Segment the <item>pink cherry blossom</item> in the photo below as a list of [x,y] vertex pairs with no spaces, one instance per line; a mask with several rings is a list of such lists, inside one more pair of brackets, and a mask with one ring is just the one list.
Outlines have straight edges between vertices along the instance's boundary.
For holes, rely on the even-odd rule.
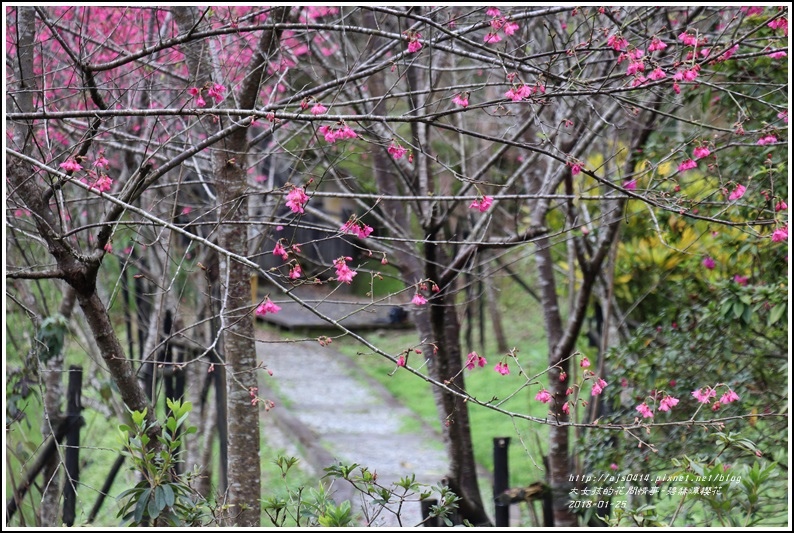
[[683,71],[683,79],[686,81],[693,81],[698,77],[699,73],[699,68],[696,64],[696,66],[690,69]]
[[722,395],[719,401],[722,404],[730,403],[734,401],[738,401],[740,399],[737,393],[731,389],[727,392]]
[[113,249],[112,244],[111,242],[107,242],[104,247],[104,251],[107,253],[112,253]]
[[775,211],[777,212],[787,210],[788,206],[786,202],[782,200],[781,200],[776,203],[775,207]]
[[310,110],[311,114],[316,115],[320,115],[326,113],[327,109],[325,106],[318,102]]
[[632,88],[633,87],[637,87],[642,85],[646,83],[647,82],[647,78],[645,76],[640,74],[640,75],[634,77],[634,78],[631,83]]
[[353,259],[349,257],[341,257],[333,261],[336,269],[336,277],[337,281],[343,282],[349,284],[351,283],[353,278],[357,275],[357,272],[352,270],[347,266],[346,261],[350,261]]
[[387,152],[392,155],[394,159],[399,159],[403,157],[407,153],[407,149],[396,143],[393,141],[387,149]]
[[777,118],[782,119],[784,123],[788,124],[788,112],[787,110],[783,110],[777,114]]
[[584,356],[580,363],[580,367],[583,368],[587,368],[591,366],[591,364],[588,358]]
[[427,299],[422,295],[420,293],[416,293],[412,299],[412,303],[415,305],[420,306],[424,305],[427,303]]
[[422,47],[422,43],[417,39],[421,39],[421,34],[417,33],[413,33],[410,37],[407,47],[407,51],[410,53],[415,53],[419,51]]
[[540,392],[539,391],[535,397],[536,400],[541,402],[544,403],[548,403],[552,402],[552,397],[548,390],[547,391],[544,387]]
[[665,78],[666,76],[665,72],[659,67],[657,67],[652,71],[648,74],[648,78],[654,81],[656,81]]
[[788,21],[786,17],[781,17],[776,19],[769,22],[767,26],[773,30],[782,29],[785,36],[789,35],[788,34]]
[[223,85],[216,83],[207,91],[208,96],[215,98],[216,103],[220,103],[224,98],[223,94],[227,90]]
[[766,55],[769,57],[773,59],[781,59],[787,56],[787,52],[786,51],[778,50],[780,51],[775,51],[768,54]]
[[474,370],[477,366],[484,367],[487,363],[486,359],[475,352],[471,352],[467,355],[466,368],[469,370]]
[[509,375],[510,371],[507,363],[501,361],[495,365],[495,371],[501,374],[502,375]]
[[643,418],[651,418],[653,417],[653,413],[649,406],[645,403],[644,402],[638,406],[637,405],[636,410],[642,414]]
[[716,397],[716,391],[709,387],[705,387],[692,392],[692,396],[693,396],[701,403],[709,403],[711,398]]
[[75,172],[82,170],[84,168],[80,164],[75,161],[70,159],[58,165],[65,170]]
[[739,184],[738,183],[733,192],[731,192],[728,198],[729,201],[733,201],[741,198],[745,194],[746,190],[746,186]]
[[97,189],[98,191],[103,193],[111,190],[113,184],[113,180],[108,176],[103,174],[97,180],[92,187]]
[[636,190],[637,186],[637,181],[635,180],[630,180],[623,183],[623,188],[627,190]]
[[561,408],[562,412],[566,414],[566,415],[570,415],[570,407],[568,402],[565,402],[562,406]]
[[748,284],[749,278],[746,276],[735,274],[733,280],[734,278],[734,282],[742,286],[746,286]]
[[645,65],[643,61],[631,61],[628,66],[626,74],[630,76],[636,74],[645,70]]
[[773,144],[778,142],[778,140],[776,136],[770,134],[765,136],[758,140],[756,144],[759,145],[764,145]]
[[468,93],[461,93],[463,94],[459,94],[452,98],[452,102],[459,106],[464,108],[468,107],[469,103],[468,97]]
[[574,176],[578,175],[581,171],[582,168],[580,164],[576,163],[568,163],[571,168],[571,175]]
[[485,35],[484,40],[485,43],[497,43],[501,41],[501,37],[498,33],[490,32]]
[[501,15],[500,10],[496,7],[489,7],[486,11],[486,15],[493,17],[498,17]]
[[103,169],[107,168],[109,165],[109,161],[103,156],[101,156],[95,160],[94,165],[95,167]]
[[303,214],[305,205],[309,199],[304,190],[303,187],[294,187],[294,186],[287,195],[287,200],[286,204],[292,212]]
[[605,380],[604,380],[600,378],[596,381],[594,381],[592,388],[591,395],[595,396],[600,394],[603,390],[608,384]]
[[693,157],[695,160],[700,159],[706,157],[710,154],[710,150],[705,146],[697,146],[693,151]]
[[302,274],[302,270],[300,265],[296,263],[294,267],[293,266],[289,273],[289,278],[292,279],[299,279]]
[[693,160],[691,159],[687,159],[679,165],[678,170],[680,172],[695,168],[697,167],[697,163]]
[[788,225],[778,228],[772,233],[771,238],[772,242],[783,242],[788,240]]
[[278,255],[282,257],[282,259],[286,261],[288,258],[288,254],[286,250],[283,246],[280,241],[278,242],[277,242],[273,250],[273,255]]
[[406,359],[404,355],[400,355],[399,357],[398,355],[397,361],[396,363],[398,367],[405,367],[406,365]]
[[712,258],[708,256],[703,259],[702,263],[705,268],[711,270],[715,268],[716,264],[713,258]]
[[740,11],[746,14],[748,17],[763,13],[765,7],[761,6],[740,6]]
[[504,25],[502,29],[503,30],[505,34],[509,36],[514,34],[519,28],[519,25],[515,22],[511,21],[507,21]]
[[738,50],[740,45],[736,44],[727,50],[718,57],[715,61],[720,62],[726,61],[732,57]]
[[690,34],[686,32],[682,32],[677,38],[684,44],[688,46],[695,46],[699,43],[697,37]]
[[268,296],[265,302],[259,305],[256,310],[256,316],[263,316],[269,313],[276,314],[281,310],[281,307],[272,302]]
[[679,403],[678,399],[671,396],[665,396],[660,402],[659,411],[669,411],[673,407]]
[[[513,101],[521,101],[529,97],[534,92],[532,88],[524,84],[520,86],[512,88],[505,93],[505,96]],[[543,90],[545,91],[545,87]]]
[[345,223],[340,229],[343,233],[348,233],[353,234],[357,236],[362,239],[366,238],[373,232],[373,228],[355,219],[355,217],[353,217]]
[[482,199],[474,200],[469,206],[470,209],[477,209],[481,212],[486,212],[491,206],[493,202],[493,197],[488,196],[484,196]]
[[663,49],[667,48],[667,44],[660,40],[656,37],[654,37],[651,42],[648,46],[648,51],[650,52],[663,50]]
[[616,51],[620,51],[624,49],[629,45],[628,41],[621,36],[617,34],[612,34],[607,40],[607,44],[611,47]]

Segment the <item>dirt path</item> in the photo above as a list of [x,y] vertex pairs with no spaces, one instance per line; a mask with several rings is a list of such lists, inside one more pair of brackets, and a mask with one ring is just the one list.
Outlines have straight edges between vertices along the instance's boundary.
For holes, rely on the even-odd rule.
[[[257,346],[258,357],[273,373],[260,389],[260,396],[275,400],[276,408],[264,414],[266,426],[275,424],[287,440],[297,441],[302,459],[322,474],[325,467],[341,462],[345,464],[357,463],[377,473],[378,483],[387,486],[403,477],[415,474],[418,482],[434,485],[441,481],[448,463],[440,435],[425,424],[412,423],[409,427],[421,429],[405,432],[407,419],[419,420],[415,414],[401,404],[380,384],[361,373],[349,359],[332,348],[320,346],[317,342],[283,343],[259,342]],[[349,499],[360,511],[363,501],[346,482],[337,480],[333,487],[338,500]],[[402,526],[414,526],[422,520],[420,503],[412,502],[402,507]],[[383,512],[371,525],[394,527],[399,525],[393,513]],[[277,340],[275,335],[259,328],[257,333],[261,340]]]

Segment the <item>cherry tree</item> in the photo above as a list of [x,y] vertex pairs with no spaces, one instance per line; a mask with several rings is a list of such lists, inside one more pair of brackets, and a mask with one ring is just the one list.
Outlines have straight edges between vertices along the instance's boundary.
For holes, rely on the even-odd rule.
[[[784,8],[666,7],[217,7],[203,8],[9,7],[6,13],[7,45],[8,299],[39,328],[51,313],[32,287],[46,280],[64,284],[60,315],[71,318],[75,300],[91,331],[86,331],[128,410],[147,411],[153,436],[156,382],[137,379],[167,367],[198,383],[211,373],[217,381],[218,430],[226,447],[228,520],[235,525],[259,525],[259,410],[271,405],[257,393],[268,363],[256,360],[254,317],[280,311],[270,297],[301,300],[297,287],[345,288],[366,277],[378,285],[387,267],[396,269],[419,339],[400,354],[390,353],[301,301],[345,335],[358,339],[368,351],[431,383],[450,463],[446,481],[459,499],[460,517],[478,525],[491,524],[477,481],[468,410],[474,406],[549,427],[547,480],[553,496],[555,526],[573,526],[571,430],[636,435],[653,426],[649,402],[640,402],[633,417],[598,425],[600,399],[616,388],[604,353],[628,337],[632,286],[618,295],[624,221],[637,219],[659,247],[686,254],[696,239],[671,243],[667,226],[678,220],[704,235],[719,228],[742,228],[760,246],[783,251],[788,231],[786,197],[787,78],[780,75],[787,49],[787,12]],[[488,357],[500,375],[519,372],[527,378],[516,391],[496,391],[490,402],[468,395],[464,375],[486,359],[463,350],[460,313],[475,278],[487,284],[514,253],[530,255],[548,348],[548,368],[530,373],[515,350]],[[131,345],[134,336],[117,325],[112,304],[120,285],[136,284],[137,304],[138,354]],[[596,307],[600,318],[598,361],[580,357],[583,325]],[[535,417],[501,402],[519,395],[549,405],[548,417]],[[675,413],[684,398],[664,393],[652,396],[660,411]],[[251,299],[251,275],[257,275],[270,296]],[[208,456],[195,445],[188,452],[198,465]],[[184,358],[164,361],[163,354],[176,345]],[[697,423],[714,423],[704,412]],[[199,422],[209,435],[214,423]],[[57,413],[57,398],[46,409]]]

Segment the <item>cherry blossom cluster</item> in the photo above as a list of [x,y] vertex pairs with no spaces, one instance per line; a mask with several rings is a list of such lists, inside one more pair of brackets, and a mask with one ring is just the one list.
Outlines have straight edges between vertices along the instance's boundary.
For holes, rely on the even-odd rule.
[[295,187],[294,185],[285,198],[287,198],[286,205],[293,212],[303,214],[305,206],[310,198],[307,196],[303,187]]
[[484,37],[484,42],[494,44],[500,42],[502,39],[500,32],[504,33],[507,37],[512,35],[519,29],[519,25],[516,22],[507,20],[496,7],[490,7],[486,12],[487,15],[492,17],[490,23],[491,29]]
[[469,205],[469,209],[476,209],[482,212],[486,212],[491,206],[493,202],[493,197],[489,196],[483,196],[482,198],[471,201],[473,202]]
[[281,307],[272,302],[268,296],[265,301],[259,305],[256,309],[256,316],[263,316],[269,313],[274,314],[278,313],[281,309]]
[[463,108],[467,108],[469,104],[469,96],[470,96],[468,92],[464,92],[457,95],[452,98],[452,102],[459,106]]
[[402,33],[407,37],[408,41],[407,50],[410,53],[415,53],[419,51],[423,46],[419,39],[421,39],[421,34],[412,30],[408,30]]
[[387,152],[395,159],[400,159],[406,154],[408,150],[393,140],[387,149]]
[[341,226],[340,231],[343,233],[353,234],[362,239],[366,238],[373,232],[373,228],[362,222],[354,215],[346,222]]
[[484,367],[487,363],[486,358],[481,356],[475,351],[468,353],[465,367],[469,370],[473,370],[477,367]]
[[340,257],[334,261],[334,266],[336,270],[336,277],[337,281],[342,282],[349,284],[351,283],[353,279],[357,274],[357,272],[349,268],[347,264],[348,261],[352,261],[352,257]]
[[188,88],[188,92],[194,99],[197,107],[203,107],[207,104],[202,95],[203,91],[206,90],[207,96],[213,98],[217,104],[223,101],[225,97],[226,87],[218,83],[213,83],[203,88],[195,87]]
[[346,124],[342,123],[338,123],[334,126],[323,125],[318,128],[318,132],[323,135],[326,142],[330,143],[334,143],[338,140],[354,139],[358,136],[355,131]]
[[[313,106],[311,107],[310,112],[314,116],[323,114],[327,112],[327,108],[323,104],[319,102],[315,102]],[[309,107],[309,98],[304,98],[299,105],[303,111]]]
[[434,293],[440,293],[440,287],[436,283],[431,280],[428,280],[430,284],[430,288],[428,288],[428,282],[421,282],[417,285],[417,289],[415,294],[412,300],[412,304],[420,306],[425,305],[428,301],[426,297],[422,293],[430,290]]
[[101,155],[95,160],[94,165],[100,171],[87,170],[79,163],[73,159],[69,159],[58,166],[68,172],[76,172],[85,171],[89,178],[81,177],[80,181],[88,185],[90,189],[95,189],[102,193],[105,193],[111,190],[114,182],[103,170],[109,166],[108,159]]
[[[654,410],[651,406],[658,401],[658,411],[664,412],[669,411],[679,403],[679,399],[661,391],[651,391],[650,398],[650,406],[648,399],[634,408],[645,418],[650,418],[654,417]],[[692,396],[699,402],[703,404],[711,403],[711,398],[715,398],[717,394],[716,389],[709,387],[703,387],[692,392]],[[722,405],[736,401],[740,399],[737,393],[728,387],[724,386],[729,389],[716,401],[712,405],[712,410],[717,411]]]
[[533,86],[530,86],[523,83],[519,85],[515,85],[505,93],[505,97],[506,97],[515,102],[522,101],[537,93],[544,94],[546,91],[545,86],[539,83]]

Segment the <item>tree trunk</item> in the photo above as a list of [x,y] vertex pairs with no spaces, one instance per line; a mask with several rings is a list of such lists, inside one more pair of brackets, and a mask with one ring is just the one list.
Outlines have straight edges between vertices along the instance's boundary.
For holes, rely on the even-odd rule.
[[[260,478],[260,439],[259,412],[254,398],[258,389],[256,371],[257,363],[251,296],[251,281],[249,268],[226,255],[219,257],[222,297],[221,328],[223,349],[227,370],[228,470],[228,503],[232,505],[230,522],[239,527],[260,527]],[[248,254],[247,220],[249,215],[246,179],[247,129],[242,127],[221,142],[213,156],[219,217],[218,230],[218,244],[231,253],[245,258]],[[263,31],[258,50],[249,64],[250,70],[237,96],[237,103],[228,104],[245,109],[253,109],[256,105],[260,87],[271,55],[278,49],[280,31]],[[212,68],[213,59],[201,45],[189,44],[185,46],[188,63],[196,74],[195,85],[201,87],[212,81],[212,76],[217,70]],[[195,31],[195,24],[200,21],[198,8],[174,8],[175,17],[182,33]],[[270,20],[284,21],[289,8],[280,7],[272,10]],[[230,94],[226,101],[233,100]]]
[[[238,527],[260,527],[260,442],[259,411],[252,399],[258,389],[256,369],[257,361],[251,300],[250,269],[225,255],[220,257],[220,268],[223,297],[223,311],[221,316],[223,347],[227,365],[228,431],[228,503],[232,505],[233,524]],[[246,220],[248,214],[244,171],[238,165],[227,163],[217,170],[218,203],[222,210],[218,233],[220,246],[233,253],[247,257],[247,230],[244,224],[224,224],[225,220]]]

